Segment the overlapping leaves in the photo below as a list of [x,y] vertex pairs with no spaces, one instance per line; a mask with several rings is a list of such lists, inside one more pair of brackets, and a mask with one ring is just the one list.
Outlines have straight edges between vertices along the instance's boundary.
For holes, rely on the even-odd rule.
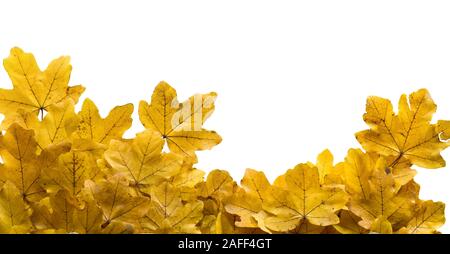
[[326,150],[317,156],[317,161],[298,164],[271,183],[261,171],[247,169],[243,178],[238,185],[226,170],[212,170],[205,179],[204,172],[194,167],[197,160],[196,152],[211,148],[221,142],[221,136],[202,127],[214,110],[215,93],[197,94],[180,103],[175,90],[165,82],[158,83],[149,102],[141,101],[139,107],[139,118],[145,129],[132,139],[124,139],[123,135],[131,126],[134,107],[130,104],[114,107],[104,119],[93,101],[85,99],[79,112],[75,112],[75,106],[84,90],[83,86],[68,86],[71,69],[69,57],[62,57],[52,61],[44,71],[40,70],[32,54],[13,48],[9,57],[4,60],[4,66],[12,81],[13,89],[0,89],[0,113],[4,114],[0,139],[0,233],[285,233],[420,233],[437,233],[444,220],[444,203],[419,199],[419,185],[413,180],[416,172],[412,167],[436,168],[446,166],[440,153],[449,145],[446,141],[450,136],[450,121],[431,122],[436,106],[425,88],[401,97],[397,114],[389,100],[373,96],[368,98],[364,120],[370,128],[355,134],[364,149],[350,149],[344,161],[336,163],[330,151]]

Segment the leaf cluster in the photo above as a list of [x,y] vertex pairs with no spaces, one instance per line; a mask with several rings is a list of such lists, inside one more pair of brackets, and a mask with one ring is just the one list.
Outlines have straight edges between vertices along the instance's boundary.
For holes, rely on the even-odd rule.
[[363,149],[350,149],[343,162],[335,162],[330,151],[326,150],[318,155],[316,162],[301,163],[288,170],[271,184],[262,171],[248,169],[238,185],[226,170],[213,170],[207,175],[195,167],[198,151],[210,149],[221,142],[221,137],[215,132],[202,127],[214,110],[215,93],[197,94],[182,102],[178,102],[176,90],[163,81],[156,86],[150,101],[141,101],[138,109],[140,121],[145,128],[132,139],[123,139],[123,133],[131,127],[134,104],[121,105],[112,109],[106,117],[101,116],[95,103],[89,99],[84,100],[79,112],[74,108],[85,89],[82,85],[68,86],[71,68],[69,57],[61,57],[51,62],[44,71],[39,68],[33,55],[14,47],[3,63],[13,85],[13,89],[0,89],[0,111],[4,116],[0,141],[0,233],[286,233],[358,234],[363,233],[436,233],[444,223],[444,203],[419,199],[419,186],[414,180],[415,173],[414,166],[433,169],[446,166],[440,153],[449,146],[450,121],[431,122],[436,107],[427,90],[422,89],[407,96],[401,95],[397,113],[389,100],[373,96],[368,98],[364,119],[370,128],[355,134]]

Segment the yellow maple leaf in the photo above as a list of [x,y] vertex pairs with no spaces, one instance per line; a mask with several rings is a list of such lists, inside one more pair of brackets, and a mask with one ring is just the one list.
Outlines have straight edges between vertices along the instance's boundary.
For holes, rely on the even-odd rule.
[[73,151],[72,151],[59,155],[56,163],[52,163],[51,165],[42,169],[41,185],[45,186],[46,190],[51,192],[54,187],[58,190],[65,190],[74,197],[77,197],[82,192],[86,180],[94,179],[100,173],[93,156],[89,152]]
[[148,211],[148,198],[140,196],[131,196],[128,186],[128,183],[125,178],[118,176],[113,176],[106,180],[102,180],[95,182],[89,180],[85,182],[86,187],[92,194],[98,205],[103,210],[103,218],[102,229],[107,228],[112,223],[126,224],[133,225],[137,225],[139,219],[143,217]]
[[81,111],[77,114],[80,120],[76,134],[78,138],[90,140],[104,144],[109,144],[109,141],[113,139],[121,139],[125,131],[131,127],[132,122],[131,115],[134,108],[133,104],[128,104],[116,107],[111,110],[106,118],[102,119],[94,102],[89,99],[84,100]]
[[154,186],[151,191],[151,203],[149,211],[141,221],[141,226],[146,230],[153,233],[200,233],[200,232],[196,225],[203,217],[203,203],[197,200],[195,201],[183,203],[180,197],[180,192],[169,183],[165,182],[157,186]]
[[333,225],[333,226],[339,233],[346,234],[363,234],[368,232],[368,230],[362,227],[357,223],[362,219],[353,213],[347,210],[342,210],[338,212],[339,220],[339,224]]
[[225,201],[225,210],[231,214],[238,215],[240,220],[236,221],[236,226],[244,228],[260,228],[268,233],[270,231],[265,227],[264,222],[266,214],[263,210],[263,201],[267,193],[271,186],[264,173],[262,172],[251,169],[247,169],[241,183],[242,188],[237,189],[229,199]]
[[369,178],[363,177],[360,181],[364,191],[364,195],[352,196],[349,205],[350,211],[354,213],[362,219],[359,223],[361,226],[367,229],[371,229],[373,223],[382,223],[378,226],[385,229],[386,223],[383,221],[387,220],[391,225],[393,230],[396,231],[403,221],[411,216],[411,209],[414,200],[405,192],[396,191],[396,188],[392,173],[386,172],[386,162],[384,158],[380,157],[377,161],[373,169],[373,172]]
[[334,157],[332,153],[327,149],[323,150],[317,157],[315,166],[317,167],[319,174],[320,184],[339,186],[343,184],[342,179],[342,175],[344,171],[344,163],[342,162],[338,163],[334,166]]
[[185,160],[177,174],[171,177],[169,181],[175,188],[179,189],[182,201],[187,201],[196,200],[198,197],[197,189],[195,187],[199,184],[204,181],[205,172],[201,170],[194,168],[192,164]]
[[177,102],[177,95],[175,90],[165,82],[160,82],[154,90],[150,104],[141,100],[139,107],[139,116],[141,121],[146,128],[151,129],[158,132],[162,138],[166,141],[168,146],[171,151],[182,154],[196,161],[195,151],[209,149],[221,142],[221,138],[216,132],[203,129],[202,125],[212,113],[214,110],[214,101],[216,97],[216,93],[212,93],[201,95],[194,95],[185,102],[181,103]]
[[234,215],[224,212],[226,211],[222,211],[217,214],[217,216],[214,221],[214,224],[212,228],[212,233],[221,234],[262,234],[267,233],[262,230],[258,228],[252,227],[253,228],[241,227],[236,226],[239,221],[239,216]]
[[446,120],[439,120],[436,127],[437,128],[437,132],[440,133],[440,138],[444,139],[442,140],[446,140],[450,139],[450,121]]
[[0,188],[0,234],[9,233],[26,233],[30,231],[32,227],[30,219],[30,210],[28,210],[26,205],[22,198],[21,194],[14,184],[8,181]]
[[151,130],[147,130],[138,134],[132,141],[123,141],[113,140],[104,154],[106,160],[111,166],[114,172],[120,172],[129,180],[131,185],[136,187],[144,191],[151,186],[159,183],[173,176],[179,172],[182,164],[182,158],[174,154],[162,153],[163,142],[158,133]]
[[26,130],[17,124],[13,124],[7,131],[5,136],[2,136],[0,141],[1,155],[4,162],[3,168],[0,172],[0,178],[4,181],[9,181],[15,185],[18,188],[22,198],[27,200],[31,196],[44,192],[39,185],[40,169],[37,163],[37,156],[36,152],[37,148],[37,144],[35,140],[33,130]]
[[66,56],[61,57],[54,60],[49,64],[45,71],[40,70],[33,55],[25,52],[19,48],[12,48],[8,58],[4,59],[3,64],[13,84],[13,90],[0,89],[0,112],[6,115],[14,113],[21,109],[30,112],[39,113],[48,110],[48,107],[55,104],[70,98],[76,102],[85,89],[81,85],[69,87],[68,84],[72,67],[70,64],[70,58]]
[[392,226],[389,220],[383,216],[379,216],[373,221],[371,225],[370,230],[371,233],[386,234],[392,234],[393,232]]
[[21,109],[15,114],[7,115],[5,119],[2,123],[2,128],[7,128],[14,123],[18,124],[24,128],[34,130],[36,135],[35,136],[39,149],[43,150],[50,145],[55,144],[69,140],[71,135],[76,129],[78,125],[78,118],[75,114],[73,100],[65,100],[59,103],[51,105],[47,107],[47,113],[43,119],[39,122],[37,115],[32,112],[26,112]]
[[307,164],[299,164],[293,169],[287,171],[282,182],[276,181],[274,186],[270,191],[270,199],[265,199],[263,205],[265,210],[273,215],[266,218],[265,223],[268,228],[275,231],[287,231],[292,230],[304,223],[309,223],[320,226],[326,226],[339,223],[339,217],[334,213],[345,207],[348,197],[346,193],[340,188],[329,188],[320,185],[318,169]]
[[51,194],[46,202],[42,202],[37,204],[33,204],[33,211],[32,219],[33,223],[40,232],[47,230],[54,230],[54,233],[68,233],[74,231],[74,226],[73,215],[76,208],[76,202],[70,194],[69,192],[63,189],[55,193]]
[[397,116],[394,112],[390,101],[383,98],[372,96],[367,99],[366,112],[364,115],[364,120],[371,128],[367,130],[356,133],[356,137],[366,151],[378,153],[385,156],[396,156],[396,159],[392,162],[391,166],[396,164],[401,158],[406,158],[412,163],[425,168],[436,168],[445,166],[445,162],[439,153],[449,145],[450,143],[442,142],[439,137],[444,130],[439,130],[435,124],[431,124],[432,116],[436,110],[436,106],[427,90],[421,89],[409,95],[408,99],[406,95],[402,95],[399,102],[399,110]]
[[445,217],[444,212],[445,208],[445,204],[441,202],[435,202],[428,200],[420,203],[413,217],[409,222],[407,226],[399,231],[400,233],[419,234],[427,234],[436,233],[437,229],[442,226],[445,222]]
[[217,201],[221,202],[230,196],[231,196],[236,185],[233,179],[226,170],[212,170],[208,175],[206,181],[201,183],[197,186],[199,195],[204,198],[212,198]]

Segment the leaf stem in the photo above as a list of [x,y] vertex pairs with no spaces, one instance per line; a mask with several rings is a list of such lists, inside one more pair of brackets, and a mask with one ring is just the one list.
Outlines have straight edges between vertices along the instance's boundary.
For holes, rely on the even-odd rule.
[[404,152],[400,152],[400,153],[397,157],[389,166],[389,167],[393,167],[399,163],[401,158],[402,158],[404,154],[402,153]]

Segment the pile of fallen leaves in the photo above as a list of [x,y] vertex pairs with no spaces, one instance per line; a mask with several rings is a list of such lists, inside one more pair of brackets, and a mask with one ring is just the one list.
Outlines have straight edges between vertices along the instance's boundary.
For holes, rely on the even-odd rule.
[[0,144],[2,163],[0,167],[0,233],[295,233],[435,233],[444,222],[444,203],[419,199],[419,186],[413,179],[417,172],[410,167],[437,168],[445,166],[445,162],[439,153],[450,144],[444,141],[450,137],[450,121],[431,122],[436,106],[425,89],[401,96],[397,115],[389,100],[378,97],[368,97],[364,120],[371,128],[355,134],[363,149],[350,149],[344,161],[335,164],[331,153],[327,149],[319,155],[315,163],[310,162],[299,164],[279,177],[271,184],[263,173],[249,168],[238,185],[225,170],[214,170],[204,177],[204,172],[194,167],[197,160],[196,151],[209,149],[221,142],[221,136],[201,127],[214,110],[215,93],[193,96],[181,103],[176,100],[176,91],[163,81],[156,87],[150,102],[141,101],[139,105],[139,119],[146,129],[131,140],[121,137],[132,124],[133,104],[118,106],[112,109],[106,118],[102,118],[94,102],[88,99],[83,102],[81,111],[76,112],[74,107],[84,90],[82,86],[68,86],[71,69],[69,57],[61,57],[51,62],[45,71],[41,71],[32,55],[14,47],[3,65],[13,83],[13,89],[0,89],[0,113],[4,114]]

